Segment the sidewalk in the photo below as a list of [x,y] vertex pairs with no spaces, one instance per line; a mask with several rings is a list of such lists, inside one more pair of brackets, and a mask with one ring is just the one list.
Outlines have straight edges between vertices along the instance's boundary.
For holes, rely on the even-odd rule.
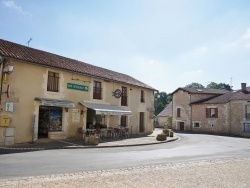
[[93,146],[87,145],[84,144],[84,140],[82,138],[72,139],[57,140],[45,138],[43,139],[39,139],[34,143],[29,143],[17,144],[9,146],[0,147],[1,150],[26,150],[24,151],[31,150],[36,150],[57,149],[66,149],[87,148],[92,148],[113,147],[121,147],[134,146],[145,145],[158,144],[177,140],[179,137],[175,134],[174,133],[174,137],[167,137],[167,141],[157,141],[156,138],[157,134],[161,133],[162,132],[162,128],[155,128],[154,132],[152,134],[146,135],[147,134],[139,135],[132,135],[131,134],[129,138],[124,138],[124,137],[117,139],[104,139],[106,138],[101,139],[101,140],[97,146]]

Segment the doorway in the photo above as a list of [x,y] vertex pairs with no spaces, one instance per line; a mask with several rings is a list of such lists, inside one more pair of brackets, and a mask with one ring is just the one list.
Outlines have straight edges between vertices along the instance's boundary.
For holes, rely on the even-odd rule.
[[144,112],[140,112],[139,119],[139,132],[141,133],[145,132],[144,127]]
[[183,131],[184,131],[184,122],[180,122],[179,125],[180,123],[180,130]]
[[60,107],[56,107],[40,106],[39,108],[39,112],[38,129],[38,138],[48,138],[48,132],[58,131],[62,131],[62,108]]

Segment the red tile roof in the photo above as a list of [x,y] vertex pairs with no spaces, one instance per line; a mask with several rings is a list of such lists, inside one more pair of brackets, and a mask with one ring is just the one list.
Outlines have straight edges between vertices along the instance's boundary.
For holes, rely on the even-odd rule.
[[90,76],[100,78],[106,80],[112,81],[119,82],[140,87],[155,90],[154,88],[128,75],[120,73],[110,70],[96,66],[92,65],[76,60],[50,53],[25,46],[0,39],[0,55],[7,58],[11,58],[43,66],[55,68]]

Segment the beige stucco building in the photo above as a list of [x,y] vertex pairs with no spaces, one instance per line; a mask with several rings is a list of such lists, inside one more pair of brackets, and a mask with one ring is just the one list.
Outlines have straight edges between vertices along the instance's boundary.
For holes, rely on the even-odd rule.
[[[35,141],[41,137],[46,137],[54,139],[62,139],[66,138],[79,137],[78,128],[86,129],[91,126],[100,126],[117,127],[121,125],[127,126],[132,134],[149,133],[153,131],[153,121],[151,108],[152,110],[154,106],[154,93],[155,89],[130,76],[57,55],[24,46],[0,39],[0,55],[2,80],[1,91],[2,93],[0,101],[1,106],[0,139],[0,145],[4,145]],[[7,69],[13,67],[13,71]]]

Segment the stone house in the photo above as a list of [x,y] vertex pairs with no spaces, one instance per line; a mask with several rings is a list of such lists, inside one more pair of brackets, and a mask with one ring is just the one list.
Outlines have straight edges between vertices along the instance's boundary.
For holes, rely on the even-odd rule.
[[173,125],[176,130],[185,130],[201,132],[208,132],[226,134],[240,135],[241,136],[250,137],[250,87],[246,87],[246,83],[242,83],[242,89],[235,91],[230,91],[218,89],[206,89],[184,88],[178,89],[173,93]]
[[0,53],[1,91],[0,104],[1,108],[0,115],[0,145],[5,145],[35,141],[40,138],[45,137],[56,139],[79,137],[78,128],[85,130],[93,125],[103,127],[117,127],[120,125],[127,126],[131,134],[150,133],[153,131],[153,124],[152,111],[147,109],[153,109],[154,105],[154,88],[128,75],[92,65],[72,59],[14,43],[0,39]]
[[192,120],[193,130],[196,131],[214,132],[217,133],[237,135],[246,137],[250,137],[250,87],[246,87],[246,83],[242,83],[242,89],[235,91],[231,91],[223,95],[210,99],[203,101],[199,101],[191,103],[192,109]]
[[178,88],[173,92],[171,93],[172,97],[173,106],[172,112],[173,116],[172,117],[172,124],[173,122],[172,128],[176,130],[184,130],[191,131],[193,126],[193,117],[194,113],[193,112],[192,106],[191,104],[197,101],[205,100],[214,98],[224,94],[228,92],[228,90],[222,89],[213,89],[205,88],[201,89],[193,88]]

